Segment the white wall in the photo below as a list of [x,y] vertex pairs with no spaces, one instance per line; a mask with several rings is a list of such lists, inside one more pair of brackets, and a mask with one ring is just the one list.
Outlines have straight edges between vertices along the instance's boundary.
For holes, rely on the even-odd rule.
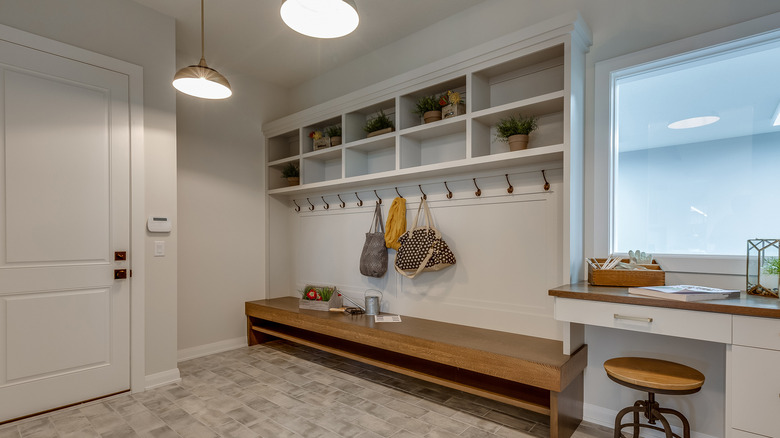
[[[179,94],[177,98],[179,244],[178,357],[183,359],[245,345],[246,327],[243,302],[264,298],[265,272],[265,178],[263,168],[264,141],[261,130],[262,121],[280,117],[287,109],[284,104],[286,96],[283,91],[260,83],[237,72],[221,71],[230,81],[234,94],[228,100],[210,101]],[[179,53],[179,67],[194,63],[197,59]]]
[[[145,290],[146,347],[146,375],[176,371],[177,230],[176,215],[176,142],[175,97],[170,81],[175,71],[175,27],[174,20],[128,0],[70,0],[66,2],[58,0],[0,0],[0,23],[35,34],[138,65],[143,67],[146,189],[146,209],[150,214],[167,215],[173,219],[174,232],[162,237],[146,236]],[[167,245],[167,257],[152,257],[153,240],[165,240]]]
[[[592,30],[594,43],[586,59],[586,163],[589,159],[592,164],[586,166],[586,223],[584,241],[593,241],[593,209],[592,180],[593,137],[595,130],[604,128],[594,126],[594,64],[600,61],[780,11],[780,3],[761,0],[688,0],[684,2],[673,0],[637,1],[613,0],[562,0],[547,2],[524,0],[490,0],[325,74],[292,90],[293,110],[299,110],[386,79],[521,28],[572,10],[578,11]],[[643,354],[679,361],[700,369],[708,377],[703,392],[692,396],[675,398],[660,397],[661,402],[689,413],[694,431],[709,436],[723,436],[722,423],[713,419],[723,419],[725,380],[725,347],[719,344],[588,327],[586,331],[586,342],[590,345],[589,366],[586,371],[585,384],[586,419],[611,426],[616,411],[631,403],[642,394],[619,387],[606,378],[601,364],[608,358],[620,355]],[[482,318],[475,325],[490,325],[492,321]],[[686,278],[674,275],[669,280],[673,282]]]

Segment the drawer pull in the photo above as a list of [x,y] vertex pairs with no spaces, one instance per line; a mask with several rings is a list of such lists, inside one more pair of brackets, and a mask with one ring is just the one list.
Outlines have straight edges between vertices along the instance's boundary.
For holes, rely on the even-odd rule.
[[624,315],[614,314],[614,319],[623,320],[627,320],[644,322],[651,323],[653,322],[653,318],[648,317],[644,317],[628,316]]

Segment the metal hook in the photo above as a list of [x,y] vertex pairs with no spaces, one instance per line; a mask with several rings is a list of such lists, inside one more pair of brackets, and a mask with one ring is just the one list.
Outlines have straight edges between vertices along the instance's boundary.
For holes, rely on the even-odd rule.
[[476,179],[477,178],[473,178],[473,180],[474,184],[477,189],[475,193],[475,194],[477,197],[481,196],[481,189],[477,186]]
[[296,212],[300,212],[301,208],[297,203],[296,200],[293,199],[293,201],[296,206],[295,210]]
[[427,200],[427,196],[424,192],[421,187],[422,186],[418,184],[418,187],[420,191],[423,196],[422,196],[424,200]]
[[508,174],[505,174],[506,180],[508,184],[507,193],[513,193],[513,187],[510,182],[508,176]]
[[449,200],[450,199],[453,197],[453,193],[450,190],[447,185],[447,184],[446,180],[444,183],[446,191],[448,192],[446,196]]
[[403,199],[406,199],[399,193],[401,192],[399,192],[397,187],[395,187],[395,190],[398,196],[399,197]]
[[314,205],[310,202],[309,198],[306,198],[308,203],[310,204],[309,210],[312,211],[315,209]]
[[340,194],[337,194],[337,196],[340,202],[340,204],[339,204],[341,208],[345,208],[345,203],[340,196]]
[[376,190],[374,190],[375,196],[376,196],[378,200],[377,202],[378,204],[382,204],[382,200],[378,195]]
[[359,197],[356,191],[355,194],[355,195],[359,202],[358,201],[357,206],[359,206],[359,207],[363,206],[363,202]]
[[550,187],[550,185],[546,178],[545,174],[545,170],[541,170],[544,181],[545,181],[544,188],[545,191],[549,191]]
[[329,204],[325,201],[324,196],[321,196],[322,199],[325,205],[324,204],[324,209],[327,210],[329,209]]

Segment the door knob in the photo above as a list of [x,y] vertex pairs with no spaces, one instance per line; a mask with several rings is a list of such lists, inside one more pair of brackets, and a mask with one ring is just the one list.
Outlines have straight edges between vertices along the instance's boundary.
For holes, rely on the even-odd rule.
[[126,279],[127,277],[127,270],[125,269],[115,269],[114,272],[114,279]]

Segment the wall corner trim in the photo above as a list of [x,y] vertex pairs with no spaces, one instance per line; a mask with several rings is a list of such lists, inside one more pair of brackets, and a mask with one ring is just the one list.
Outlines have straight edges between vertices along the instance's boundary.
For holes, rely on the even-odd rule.
[[181,381],[180,373],[178,368],[173,368],[165,371],[145,376],[145,381],[144,390],[148,390],[170,384],[177,383]]

